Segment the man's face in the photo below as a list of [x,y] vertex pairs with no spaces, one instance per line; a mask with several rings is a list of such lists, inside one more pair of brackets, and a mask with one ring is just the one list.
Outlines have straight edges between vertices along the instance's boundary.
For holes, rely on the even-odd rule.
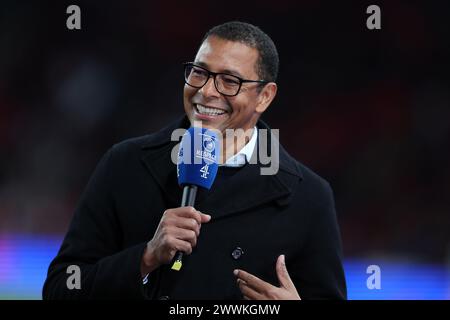
[[[260,115],[270,103],[273,97],[267,101],[267,93],[264,93],[264,88],[260,93],[257,89],[258,83],[243,83],[238,95],[230,97],[221,94],[215,89],[213,77],[211,76],[207,83],[200,89],[185,84],[184,89],[184,105],[185,111],[192,125],[197,121],[201,121],[204,128],[217,129],[223,132],[227,129],[234,129],[241,128],[245,130],[253,127],[256,123]],[[258,52],[257,50],[239,42],[228,41],[214,36],[210,36],[204,41],[196,55],[194,63],[211,71],[232,74],[244,79],[255,80],[259,80],[255,67],[258,57]],[[213,115],[205,107],[217,109],[215,113],[222,113]]]

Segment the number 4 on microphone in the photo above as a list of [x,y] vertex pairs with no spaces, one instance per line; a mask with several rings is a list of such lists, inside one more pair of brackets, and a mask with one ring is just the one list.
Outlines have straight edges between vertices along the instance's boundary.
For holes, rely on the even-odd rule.
[[208,164],[204,164],[206,165],[204,166],[200,169],[200,173],[201,171],[202,173],[201,177],[207,179],[207,175],[211,172],[208,172],[209,167]]

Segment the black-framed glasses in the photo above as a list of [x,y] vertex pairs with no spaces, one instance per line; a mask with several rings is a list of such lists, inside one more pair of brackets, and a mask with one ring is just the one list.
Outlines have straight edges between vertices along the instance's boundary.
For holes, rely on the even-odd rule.
[[250,80],[242,79],[234,75],[229,74],[225,73],[218,73],[212,72],[205,68],[194,64],[193,62],[185,62],[184,65],[184,71],[185,83],[195,88],[202,88],[208,81],[211,76],[213,77],[215,87],[218,92],[225,96],[236,96],[240,91],[242,83],[254,83],[265,84],[269,82],[264,80]]

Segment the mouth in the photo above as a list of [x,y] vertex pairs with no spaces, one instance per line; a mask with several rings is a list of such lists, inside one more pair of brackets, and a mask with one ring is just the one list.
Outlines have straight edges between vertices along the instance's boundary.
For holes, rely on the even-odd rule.
[[217,108],[194,103],[193,105],[197,115],[209,117],[210,118],[219,117],[223,115],[229,113],[225,110]]

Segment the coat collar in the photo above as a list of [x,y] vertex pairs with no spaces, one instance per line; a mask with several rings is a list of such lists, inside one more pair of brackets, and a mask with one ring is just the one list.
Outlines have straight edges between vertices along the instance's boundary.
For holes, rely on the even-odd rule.
[[[197,209],[214,207],[213,218],[217,218],[244,211],[256,206],[275,201],[278,205],[283,206],[289,204],[295,187],[303,179],[299,164],[280,145],[279,156],[279,169],[276,175],[260,175],[261,164],[248,164],[241,168],[233,177],[233,181],[214,185],[209,191],[209,195],[195,205]],[[177,145],[178,141],[171,141],[171,135],[174,130],[180,128],[186,129],[190,126],[189,119],[185,116],[156,133],[148,136],[142,144],[142,161],[171,203],[181,203],[181,188],[173,188],[176,183],[176,166],[171,160],[172,149]],[[260,119],[256,126],[261,129],[271,129]],[[221,199],[233,199],[233,201],[225,201]],[[221,202],[221,206],[213,206]],[[240,190],[235,190],[238,185]]]

